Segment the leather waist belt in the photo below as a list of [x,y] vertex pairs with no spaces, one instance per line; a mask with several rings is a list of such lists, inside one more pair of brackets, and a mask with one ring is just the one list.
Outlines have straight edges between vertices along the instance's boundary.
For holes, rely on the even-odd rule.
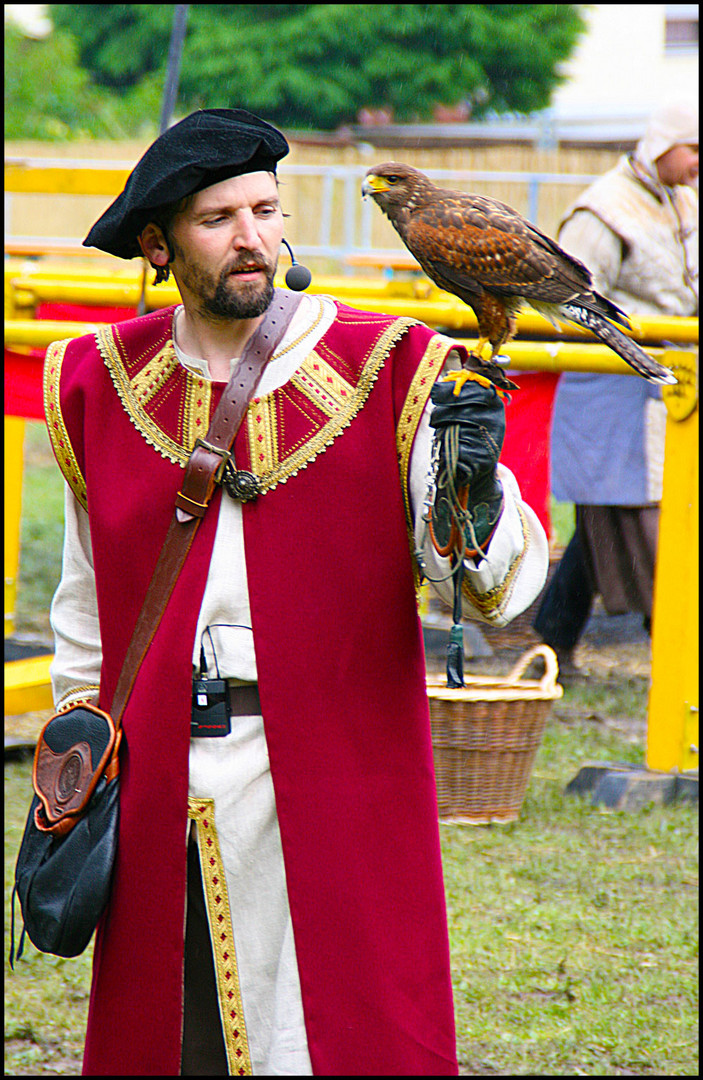
[[261,715],[261,704],[257,684],[235,685],[229,684],[230,716]]

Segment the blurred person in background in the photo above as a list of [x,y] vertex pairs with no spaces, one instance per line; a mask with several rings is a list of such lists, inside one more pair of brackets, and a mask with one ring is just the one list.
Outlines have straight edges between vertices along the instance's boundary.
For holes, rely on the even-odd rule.
[[[645,629],[650,633],[664,456],[665,412],[660,386],[625,375],[564,373],[555,396],[551,442],[551,488],[557,500],[575,503],[576,527],[532,624],[544,641],[556,650],[563,679],[579,677],[573,653],[586,625],[597,593],[609,615],[641,611]],[[634,150],[584,192],[569,209],[557,234],[561,245],[591,268],[596,288],[633,314],[695,316],[698,312],[698,111],[692,104],[678,103],[661,106],[651,115],[646,132]]]

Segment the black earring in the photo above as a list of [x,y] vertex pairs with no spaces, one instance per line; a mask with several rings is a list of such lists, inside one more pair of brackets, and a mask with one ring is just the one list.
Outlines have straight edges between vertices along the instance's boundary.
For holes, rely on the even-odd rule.
[[284,238],[282,242],[288,250],[292,261],[292,265],[286,273],[285,278],[286,285],[293,291],[303,291],[311,284],[311,273],[308,268],[302,265],[297,262],[290,244]]

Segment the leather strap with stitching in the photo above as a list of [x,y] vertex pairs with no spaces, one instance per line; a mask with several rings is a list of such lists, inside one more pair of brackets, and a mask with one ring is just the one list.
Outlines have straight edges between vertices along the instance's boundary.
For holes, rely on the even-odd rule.
[[266,366],[280,342],[301,299],[300,295],[276,288],[273,300],[261,322],[247,343],[241,358],[232,374],[214,414],[205,439],[197,441],[188,461],[182,487],[176,498],[176,509],[134,629],[113,698],[110,711],[116,728],[118,728],[138,672],[161,619],[195,535],[219,480],[239,427]]

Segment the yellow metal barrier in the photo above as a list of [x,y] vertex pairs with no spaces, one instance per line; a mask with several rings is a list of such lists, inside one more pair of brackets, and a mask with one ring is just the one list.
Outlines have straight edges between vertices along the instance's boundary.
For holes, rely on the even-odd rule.
[[671,351],[663,358],[679,377],[679,385],[664,391],[667,415],[664,485],[661,507],[653,611],[651,684],[648,711],[647,767],[663,771],[697,769],[699,761],[699,413],[696,353]]
[[[106,306],[136,306],[140,296],[142,275],[140,263],[111,271],[81,270],[66,268],[25,269],[10,266],[5,268],[5,312],[7,318],[29,317],[38,303],[46,301]],[[359,278],[340,276],[315,276],[307,292],[337,296],[352,307],[362,307],[366,310],[415,318],[431,326],[454,331],[475,332],[478,325],[473,311],[459,299],[439,289],[424,278],[407,281],[389,281],[383,278]],[[631,337],[643,343],[668,341],[683,344],[698,344],[698,318],[633,315]],[[562,324],[558,329],[536,312],[526,310],[518,315],[518,337],[535,336],[544,339],[592,341],[592,334],[575,326]],[[180,293],[172,281],[156,287],[151,284],[154,275],[149,269],[145,300],[147,310],[154,310],[180,302]],[[275,283],[283,286],[283,274],[278,274]]]
[[23,450],[25,430],[25,419],[6,415],[4,419],[4,472],[5,494],[4,547],[4,636],[13,634],[15,627],[15,610],[19,565],[20,529],[23,469]]
[[8,662],[4,666],[4,703],[5,715],[16,715],[24,713],[52,709],[53,705],[52,691],[49,673],[49,667],[53,657],[48,655]]
[[[616,374],[635,375],[634,370],[604,345],[590,345],[564,341],[550,342],[535,342],[513,341],[504,347],[503,353],[511,359],[510,367],[516,370],[549,371],[585,371]],[[40,321],[9,319],[4,324],[4,339],[6,345],[39,346],[44,347],[56,340],[76,337],[95,332],[97,324],[44,320]],[[658,359],[662,360],[664,349],[648,349],[649,353]],[[477,339],[468,338],[464,341],[469,349],[476,343]]]
[[[654,602],[652,650],[652,684],[649,703],[647,766],[659,770],[690,770],[698,765],[698,416],[697,351],[663,348],[649,350],[662,362],[672,367],[680,383],[664,391],[668,411],[664,485]],[[635,374],[605,346],[555,340],[544,342],[513,341],[504,350],[515,370],[586,371]],[[433,326],[472,329],[473,313],[449,301],[429,299],[385,296],[376,302],[370,295],[360,296],[358,305],[370,310],[409,315]],[[48,322],[11,318],[5,324],[5,344],[44,346],[54,340],[93,332],[96,326],[84,323]],[[639,338],[693,344],[698,342],[698,319],[638,318],[632,320]],[[31,309],[36,296],[20,278],[23,287],[15,291],[10,307]],[[17,479],[5,487],[8,494],[15,490],[14,510],[5,513],[18,529]],[[160,288],[159,305],[177,302],[177,291]],[[535,315],[531,326],[548,327],[546,321]],[[518,327],[524,329],[533,316],[522,316]],[[49,287],[45,298],[58,299]],[[95,289],[103,304],[107,294]],[[414,283],[389,283],[396,288]],[[74,287],[83,288],[81,276]],[[27,698],[12,699],[26,704]],[[134,288],[123,283],[118,288]]]
[[70,163],[38,166],[34,163],[18,160],[5,163],[4,172],[5,192],[12,193],[63,194],[116,196],[124,187],[131,169],[114,165],[71,166]]

